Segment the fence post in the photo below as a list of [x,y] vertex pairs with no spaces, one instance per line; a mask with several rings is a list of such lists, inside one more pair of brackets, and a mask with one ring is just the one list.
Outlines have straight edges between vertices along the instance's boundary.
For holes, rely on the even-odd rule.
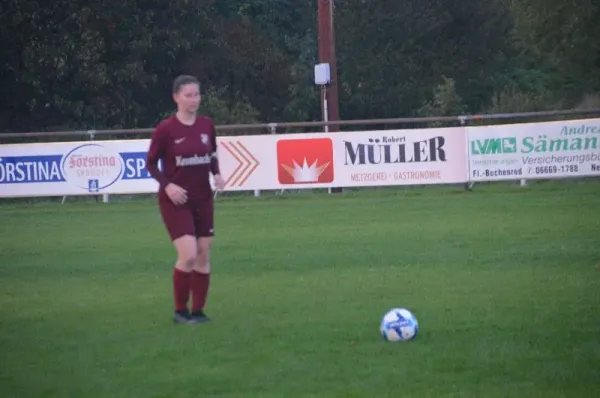
[[[474,182],[470,181],[471,175],[470,177],[470,172],[469,174],[469,181],[465,182],[464,186],[465,190],[470,191],[472,191],[473,185],[474,187]],[[463,115],[458,116],[458,117],[461,127],[466,127],[467,125],[467,116]],[[468,136],[466,137],[467,143],[467,159],[469,159],[469,155]]]
[[268,126],[270,133],[270,134],[274,134],[278,133],[276,131],[277,127],[277,123],[269,123]]
[[[88,130],[87,133],[89,137],[89,140],[92,141],[95,139],[96,131],[97,130]],[[102,202],[104,203],[108,203],[109,201],[109,194],[102,194]],[[96,196],[96,202],[100,201],[99,200],[98,196]]]
[[[96,133],[96,130],[88,130],[87,133],[89,136],[90,141],[93,141],[95,137]],[[110,195],[108,194],[102,194],[102,202],[104,203],[108,203]],[[96,196],[96,202],[98,202],[98,196]]]
[[[278,123],[269,123],[268,126],[268,128],[270,132],[270,134],[274,135],[277,134],[277,129]],[[283,189],[281,189],[280,194],[283,194],[285,190]]]

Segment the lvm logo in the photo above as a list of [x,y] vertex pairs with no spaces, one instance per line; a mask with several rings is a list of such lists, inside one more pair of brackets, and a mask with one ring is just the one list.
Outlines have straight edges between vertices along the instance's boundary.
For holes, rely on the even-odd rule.
[[491,138],[487,139],[475,140],[471,141],[471,153],[475,155],[505,154],[517,153],[517,139],[514,137],[506,137],[504,138]]

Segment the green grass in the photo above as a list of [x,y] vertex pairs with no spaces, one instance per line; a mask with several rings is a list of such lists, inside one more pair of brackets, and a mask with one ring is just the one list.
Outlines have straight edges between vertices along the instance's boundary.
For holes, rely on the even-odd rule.
[[[536,184],[526,188],[503,185],[477,185],[473,193],[451,188],[380,190],[339,195],[298,194],[285,197],[219,199],[211,290],[207,310],[214,323],[201,325],[172,325],[171,273],[174,256],[153,201],[123,203],[9,204],[0,207],[0,389],[3,397],[291,397],[593,397],[600,389],[600,187],[597,180],[579,183],[567,182]],[[421,332],[415,341],[392,344],[381,341],[378,322],[385,311],[398,305],[412,309],[420,321]]]

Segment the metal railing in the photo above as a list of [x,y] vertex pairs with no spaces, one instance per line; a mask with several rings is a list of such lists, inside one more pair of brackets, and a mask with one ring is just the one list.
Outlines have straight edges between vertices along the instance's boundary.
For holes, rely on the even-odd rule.
[[[328,121],[270,123],[252,124],[220,125],[216,127],[218,132],[261,130],[267,133],[276,134],[279,129],[309,128],[317,128],[327,126],[358,126],[387,125],[416,124],[443,123],[457,123],[461,125],[493,121],[505,121],[521,122],[528,119],[549,118],[567,118],[584,116],[589,117],[600,117],[600,107],[591,109],[579,109],[513,113],[468,115],[445,116],[439,117],[418,117],[375,119]],[[80,137],[84,136],[92,140],[103,136],[116,135],[148,135],[153,132],[154,128],[136,128],[131,129],[82,130],[64,131],[30,132],[16,132],[0,133],[0,142],[6,139],[58,137]]]

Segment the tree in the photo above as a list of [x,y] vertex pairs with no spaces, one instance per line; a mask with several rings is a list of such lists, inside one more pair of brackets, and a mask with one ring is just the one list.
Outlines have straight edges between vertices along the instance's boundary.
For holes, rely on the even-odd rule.
[[557,0],[510,0],[510,7],[515,23],[515,45],[535,61],[535,69],[547,70],[551,80],[546,88],[571,103],[579,101],[584,94],[600,92],[600,22],[600,3],[593,0],[575,0],[568,2]]
[[337,28],[339,65],[342,85],[340,99],[343,118],[398,117],[418,114],[423,105],[431,100],[435,88],[443,75],[454,80],[457,92],[467,109],[478,109],[482,102],[488,101],[494,89],[491,83],[491,77],[506,66],[507,61],[502,59],[502,55],[510,49],[511,44],[507,34],[511,27],[506,3],[500,0],[484,0],[473,3],[456,0],[437,0],[423,1],[411,0],[392,2],[377,0],[366,2],[359,0],[348,0],[338,7]]

